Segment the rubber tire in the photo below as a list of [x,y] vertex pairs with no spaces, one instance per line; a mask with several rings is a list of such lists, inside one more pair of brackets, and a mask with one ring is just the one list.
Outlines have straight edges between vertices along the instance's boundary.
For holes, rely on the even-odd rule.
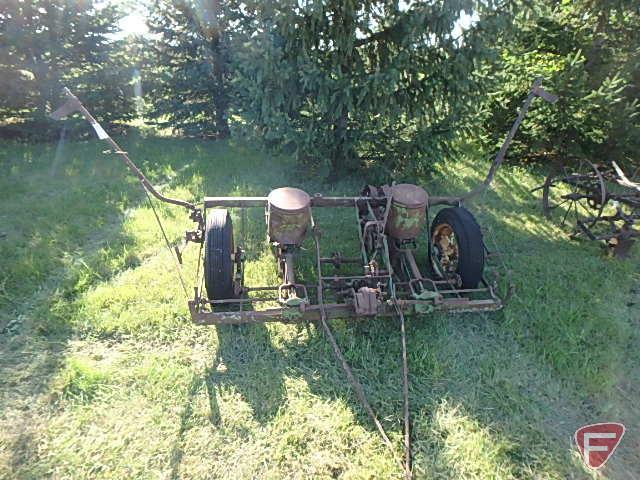
[[[476,288],[482,278],[485,260],[485,251],[483,237],[480,227],[472,214],[466,209],[462,207],[450,207],[442,210],[437,214],[433,221],[430,232],[434,232],[436,227],[443,223],[449,224],[452,228],[458,245],[458,265],[456,273],[461,277],[463,289]],[[433,240],[429,239],[430,248],[433,248],[432,241]]]
[[232,219],[226,209],[212,209],[207,213],[204,243],[204,272],[205,286],[209,300],[220,300],[235,298],[234,283],[234,262],[231,257],[234,251]]

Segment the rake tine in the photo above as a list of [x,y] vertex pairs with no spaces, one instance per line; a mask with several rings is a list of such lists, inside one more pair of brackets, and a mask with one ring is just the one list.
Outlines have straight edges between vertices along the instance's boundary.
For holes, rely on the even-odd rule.
[[561,223],[560,226],[564,226],[566,222],[567,217],[569,213],[571,210],[571,205],[567,210],[564,215]]
[[571,200],[567,199],[566,199],[561,202],[552,206],[549,207],[549,209],[555,209],[568,202],[569,201]]

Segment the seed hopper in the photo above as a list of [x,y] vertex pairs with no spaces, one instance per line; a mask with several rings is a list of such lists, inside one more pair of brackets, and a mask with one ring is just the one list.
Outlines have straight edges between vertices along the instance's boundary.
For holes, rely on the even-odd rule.
[[[198,204],[167,197],[158,192],[144,175],[71,92],[65,89],[67,102],[51,115],[57,120],[78,110],[92,126],[100,139],[105,140],[143,184],[145,191],[164,202],[186,208],[196,228],[186,233],[184,241],[199,244],[202,260],[198,265],[200,273],[188,305],[193,322],[204,325],[305,321],[318,322],[328,338],[358,398],[393,452],[393,447],[338,346],[329,326],[330,319],[397,317],[400,322],[403,373],[405,457],[401,464],[407,476],[411,476],[411,460],[405,315],[426,313],[438,310],[453,312],[493,311],[503,307],[509,288],[502,288],[499,273],[492,265],[495,252],[489,252],[480,226],[463,202],[489,187],[531,102],[537,95],[553,103],[557,98],[541,89],[541,79],[537,79],[494,161],[484,182],[476,189],[462,196],[434,196],[418,185],[407,183],[365,187],[354,196],[335,197],[309,193],[294,187],[276,188],[263,197],[206,197]],[[260,209],[265,211],[267,237],[277,263],[281,279],[278,285],[249,286],[245,282],[245,249],[235,238],[231,209]],[[328,208],[339,209],[351,218],[352,241],[358,254],[350,256],[336,250],[322,254],[322,226],[317,220],[317,211]],[[313,256],[315,282],[301,281],[297,274],[297,263],[301,256]],[[181,263],[182,250],[170,247],[175,258]]]

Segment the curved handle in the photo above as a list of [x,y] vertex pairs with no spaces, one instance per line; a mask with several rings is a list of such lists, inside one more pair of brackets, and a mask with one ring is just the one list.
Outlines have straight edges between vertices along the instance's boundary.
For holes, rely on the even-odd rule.
[[64,87],[63,92],[67,97],[67,101],[49,116],[55,120],[59,120],[77,111],[79,111],[94,129],[99,139],[107,141],[111,146],[116,154],[120,155],[127,166],[131,171],[141,182],[146,190],[154,196],[163,202],[180,206],[187,208],[193,212],[192,218],[200,224],[202,221],[200,209],[190,202],[165,196],[158,192],[141,171],[121,148],[108,134],[86,108],[82,104],[79,100],[68,88]]

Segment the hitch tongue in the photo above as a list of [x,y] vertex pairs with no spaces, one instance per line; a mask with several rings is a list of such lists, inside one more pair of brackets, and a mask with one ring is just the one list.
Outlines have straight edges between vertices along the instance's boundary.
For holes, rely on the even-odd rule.
[[66,86],[63,90],[66,100],[64,104],[49,115],[53,120],[60,120],[78,111],[92,127],[100,140],[105,140],[109,145],[114,153],[120,155],[123,161],[129,169],[141,182],[146,191],[161,201],[186,208],[191,211],[192,218],[201,225],[201,211],[193,203],[183,200],[167,197],[158,192],[142,172],[128,156],[126,152],[113,140],[80,101]]

